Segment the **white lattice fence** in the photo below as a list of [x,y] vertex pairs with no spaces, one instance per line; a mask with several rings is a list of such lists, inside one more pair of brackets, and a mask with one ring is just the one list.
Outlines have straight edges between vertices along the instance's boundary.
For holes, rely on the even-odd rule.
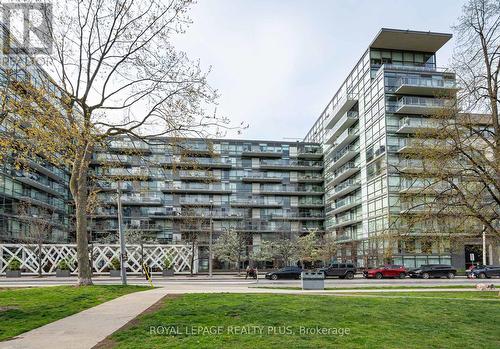
[[[162,270],[167,256],[173,263],[175,272],[190,272],[190,265],[191,247],[186,245],[142,245],[128,245],[126,249],[128,258],[127,265],[127,269],[129,273],[140,273],[142,268],[141,263],[142,260],[155,271]],[[39,262],[38,254],[39,248],[37,245],[16,244],[0,244],[0,274],[5,274],[8,265],[11,260],[18,260],[21,264],[21,269],[24,274],[38,274]],[[72,244],[43,244],[41,248],[42,274],[54,274],[59,263],[63,260],[68,262],[72,273],[77,273],[76,256],[76,245]],[[111,267],[111,262],[113,258],[119,258],[120,249],[118,245],[93,245],[93,270],[95,274],[106,274]]]

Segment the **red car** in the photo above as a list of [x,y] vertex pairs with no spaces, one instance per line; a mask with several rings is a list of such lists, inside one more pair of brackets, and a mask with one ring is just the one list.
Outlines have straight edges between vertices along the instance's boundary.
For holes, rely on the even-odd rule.
[[407,270],[404,266],[398,265],[386,265],[371,269],[368,269],[363,272],[363,276],[366,278],[375,278],[379,279],[386,278],[405,278],[407,274]]

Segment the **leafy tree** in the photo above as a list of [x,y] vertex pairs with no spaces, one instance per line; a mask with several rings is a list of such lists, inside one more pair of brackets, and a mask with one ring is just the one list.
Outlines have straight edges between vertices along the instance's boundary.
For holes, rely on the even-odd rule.
[[241,272],[241,263],[247,255],[247,250],[249,234],[241,232],[231,229],[227,229],[220,234],[213,247],[214,254],[220,259],[232,263],[236,263],[238,270],[238,276]]

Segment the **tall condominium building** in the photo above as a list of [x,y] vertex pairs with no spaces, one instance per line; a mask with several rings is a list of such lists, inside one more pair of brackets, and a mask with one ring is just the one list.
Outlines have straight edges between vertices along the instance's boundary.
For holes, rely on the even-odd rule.
[[[14,151],[7,154],[2,153],[0,167],[0,241],[7,242],[69,242],[71,238],[68,234],[71,230],[70,220],[72,208],[69,192],[69,175],[65,170],[53,165],[49,160],[40,156],[35,156],[20,162],[18,155]],[[0,133],[5,134],[15,132],[17,137],[25,137],[23,130],[27,125],[14,116],[12,110],[6,110],[9,99],[23,99],[22,95],[26,93],[18,82],[22,82],[34,86],[39,86],[43,82],[44,86],[55,92],[56,90],[49,77],[42,69],[25,55],[1,56],[0,71]],[[0,27],[0,34],[4,28]]]
[[[393,244],[382,237],[389,231],[403,229],[405,215],[419,214],[412,209],[415,194],[419,195],[416,179],[403,175],[413,171],[399,171],[400,167],[422,172],[422,163],[417,154],[412,158],[409,151],[412,145],[411,139],[415,132],[432,125],[432,115],[447,106],[448,100],[444,96],[453,99],[457,88],[454,72],[436,66],[436,52],[451,38],[450,34],[387,29],[382,29],[374,39],[340,87],[306,136],[304,141],[321,143],[324,151],[325,219],[325,229],[336,236],[341,246],[340,258],[354,261],[359,266],[381,263],[384,255],[391,256],[392,262],[410,267],[426,264],[453,264],[461,268],[470,260],[470,249],[479,241],[469,240],[470,245],[451,246],[448,238],[428,240],[424,229],[407,233],[405,238]],[[498,256],[499,252],[496,246],[490,254]]]

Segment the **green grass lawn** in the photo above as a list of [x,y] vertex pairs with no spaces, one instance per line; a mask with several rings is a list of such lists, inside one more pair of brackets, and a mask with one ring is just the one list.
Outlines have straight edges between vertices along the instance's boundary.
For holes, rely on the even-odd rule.
[[63,286],[55,287],[30,288],[14,289],[0,289],[0,340],[4,340],[30,330],[81,311],[94,306],[126,294],[147,289],[146,287],[138,286],[93,286],[85,287]]
[[[500,301],[470,301],[466,299],[447,300],[443,298],[456,297],[463,293],[469,296],[484,297],[483,293],[461,292],[440,292],[430,295],[428,299],[412,298],[413,293],[403,298],[353,297],[253,294],[192,294],[166,299],[158,311],[141,316],[131,327],[117,332],[111,336],[111,342],[118,348],[333,348],[500,348]],[[319,328],[349,329],[350,334],[341,336],[330,330],[330,334],[304,334],[299,331],[303,328]],[[193,327],[199,331],[199,326],[208,327],[221,334],[193,334]],[[249,334],[236,334],[236,326],[247,326]],[[158,334],[162,331],[172,334]],[[259,334],[261,326],[264,334]]]
[[[372,286],[364,286],[342,287],[326,287],[325,290],[367,290],[390,289],[432,289],[436,288],[451,289],[468,289],[475,288],[475,285],[448,285],[428,286],[407,286],[409,285],[393,286],[376,285]],[[250,286],[250,288],[276,289],[297,290],[301,290],[303,287],[283,286]]]

